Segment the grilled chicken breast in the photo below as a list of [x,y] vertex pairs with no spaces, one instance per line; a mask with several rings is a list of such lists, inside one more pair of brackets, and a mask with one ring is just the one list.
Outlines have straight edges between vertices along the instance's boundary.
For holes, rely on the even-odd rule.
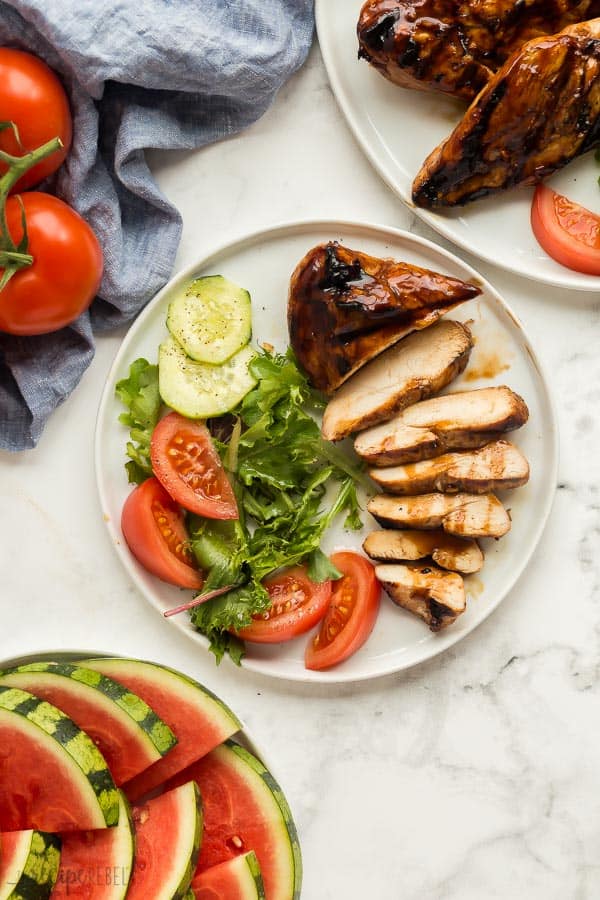
[[372,465],[381,466],[402,465],[438,456],[448,450],[464,450],[481,447],[505,433],[520,427],[527,421],[529,413],[524,400],[505,385],[449,394],[415,404],[388,421],[359,433],[354,442],[355,451]]
[[529,478],[529,465],[521,451],[508,441],[498,440],[473,451],[444,454],[436,458],[402,466],[369,469],[370,477],[386,492],[401,495],[427,493],[435,491],[446,493],[463,492],[479,494],[505,489],[513,489],[526,484]]
[[499,500],[494,494],[476,495],[461,493],[451,495],[436,493],[423,495],[400,497],[383,494],[376,495],[368,502],[367,509],[381,525],[388,528],[429,529],[441,528],[448,533],[461,537],[480,538],[487,537],[500,538],[510,530],[511,524],[508,514]]
[[474,343],[467,325],[446,319],[425,330],[411,334],[367,364],[338,390],[325,409],[322,424],[322,434],[325,439],[335,441],[387,419],[412,404],[430,397],[447,385],[463,371],[468,361]]
[[515,186],[537,183],[600,142],[600,17],[568,28],[553,36],[539,38],[528,43],[495,74],[471,105],[451,135],[426,159],[413,184],[413,199],[416,205],[429,209],[461,206],[477,199]]
[[291,277],[288,304],[288,323],[291,345],[300,364],[316,388],[330,394],[366,363],[411,332],[428,327],[456,306],[479,295],[482,291],[476,286],[451,277],[390,259],[381,259],[332,243],[314,247],[300,262]]
[[482,551],[476,541],[471,539],[462,539],[446,533],[442,530],[418,531],[391,529],[372,531],[363,542],[363,550],[374,560],[390,562],[414,561],[429,557],[441,568],[465,574],[471,574],[480,571],[483,566],[484,559]]
[[466,608],[466,599],[463,579],[455,573],[441,570],[434,566],[424,565],[376,565],[375,572],[376,576],[393,602],[424,620],[432,631],[437,632],[453,623]]
[[488,82],[503,63],[527,41],[540,36],[553,34],[568,26],[600,15],[600,0],[368,0],[362,8],[358,24],[359,56],[365,59],[387,78],[400,86],[447,93],[471,101]]

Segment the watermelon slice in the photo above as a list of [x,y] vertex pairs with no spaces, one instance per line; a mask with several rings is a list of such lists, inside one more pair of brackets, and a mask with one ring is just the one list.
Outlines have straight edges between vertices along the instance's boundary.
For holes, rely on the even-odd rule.
[[195,900],[266,900],[263,881],[258,860],[254,852],[250,851],[211,868],[195,876],[192,885]]
[[51,832],[100,828],[117,824],[119,812],[118,794],[105,760],[89,737],[56,707],[22,690],[0,684],[0,831],[35,829]]
[[51,895],[51,900],[62,900],[66,898],[81,898],[85,900],[123,900],[127,894],[133,868],[134,852],[134,830],[128,804],[123,794],[119,791],[119,822],[116,827],[94,831],[70,832],[63,835],[61,861],[55,887]]
[[87,660],[82,664],[118,681],[143,699],[170,727],[176,735],[178,743],[167,755],[141,774],[123,786],[130,801],[135,802],[149,793],[187,766],[213,749],[241,728],[241,724],[228,707],[202,685],[171,669],[152,663],[120,658]]
[[25,898],[32,900],[46,900],[50,897],[53,886],[56,882],[61,854],[60,848],[61,842],[58,836],[34,830],[7,832],[0,836],[0,900],[21,900]]
[[137,697],[120,684],[93,670],[62,663],[39,662],[27,665],[11,670],[0,677],[0,683],[27,691],[59,708],[90,736],[105,758],[117,787],[132,778],[164,756],[176,743],[175,737],[168,727],[141,698]]
[[135,862],[127,900],[181,900],[189,891],[191,882],[197,863],[202,834],[202,806],[197,786],[191,781],[133,809],[136,843]]
[[194,780],[200,789],[204,810],[204,834],[197,875],[217,865],[252,850],[256,853],[260,866],[267,900],[299,900],[302,870],[300,849],[297,834],[287,802],[279,786],[261,762],[242,746],[228,740],[169,781],[165,787],[170,788],[190,779]]

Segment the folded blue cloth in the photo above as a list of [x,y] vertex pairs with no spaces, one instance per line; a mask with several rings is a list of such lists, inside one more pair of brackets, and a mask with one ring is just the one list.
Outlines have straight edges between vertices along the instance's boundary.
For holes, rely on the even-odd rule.
[[93,333],[129,321],[169,278],[180,237],[182,219],[153,181],[144,156],[144,148],[191,149],[219,140],[250,125],[267,109],[281,85],[304,62],[313,33],[313,0],[4,0],[0,0],[0,44],[31,50],[61,74],[70,97],[75,126],[73,149],[61,170],[46,186],[84,215],[98,236],[104,249],[105,269],[99,293],[91,308],[75,324],[51,335],[20,339],[0,333],[0,447],[13,451],[35,446],[50,412],[73,391],[94,354]]

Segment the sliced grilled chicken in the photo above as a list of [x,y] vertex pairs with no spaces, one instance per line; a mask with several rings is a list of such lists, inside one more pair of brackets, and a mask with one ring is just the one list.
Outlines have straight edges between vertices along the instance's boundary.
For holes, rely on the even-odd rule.
[[434,457],[448,450],[465,450],[481,447],[505,433],[521,427],[528,419],[528,408],[521,397],[505,386],[498,386],[440,396],[415,404],[388,421],[359,433],[354,442],[355,451],[372,465],[381,466],[402,465]]
[[508,514],[502,504],[494,494],[474,495],[465,493],[451,494],[430,493],[421,495],[401,497],[384,494],[375,495],[368,503],[367,509],[381,525],[388,528],[431,529],[442,528],[445,532],[462,537],[477,538],[500,538],[510,530],[511,524]]
[[475,540],[460,538],[447,534],[443,530],[421,531],[386,529],[371,532],[363,543],[363,550],[374,560],[389,562],[414,561],[430,557],[441,568],[465,574],[472,574],[481,570],[484,560],[481,549]]
[[454,131],[425,161],[413,184],[413,200],[417,205],[428,209],[459,206],[518,185],[534,184],[562,167],[574,158],[598,145],[600,129],[600,17],[571,27],[551,37],[540,38],[528,43],[505,63],[476,98]]
[[424,620],[434,633],[450,625],[466,610],[466,600],[464,584],[460,575],[439,569],[433,565],[377,565],[374,573],[393,602]]
[[529,464],[520,450],[508,441],[498,440],[473,451],[445,454],[436,458],[402,466],[370,469],[369,475],[384,490],[390,493],[403,495],[427,493],[434,491],[449,493],[461,491],[476,494],[481,494],[504,489],[513,489],[526,484],[529,478]]
[[389,418],[409,405],[428,398],[446,386],[465,369],[473,344],[470,330],[461,323],[446,319],[425,330],[411,334],[367,364],[338,390],[325,409],[322,425],[322,434],[325,439],[335,441]]
[[481,291],[476,285],[391,259],[381,259],[332,243],[314,247],[300,262],[291,277],[288,304],[288,323],[291,345],[300,364],[316,388],[331,393],[366,363],[410,333],[428,327],[456,306],[479,295]]
[[367,0],[362,9],[357,28],[359,43],[359,57],[364,58],[389,80],[403,87],[447,93],[471,101],[511,54],[521,48],[526,41],[539,36],[553,34],[569,25],[600,15],[600,0]]

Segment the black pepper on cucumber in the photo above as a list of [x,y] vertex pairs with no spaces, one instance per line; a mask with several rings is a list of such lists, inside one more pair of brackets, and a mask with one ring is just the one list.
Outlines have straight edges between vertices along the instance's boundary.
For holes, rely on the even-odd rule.
[[219,365],[197,362],[189,357],[179,343],[173,337],[169,337],[159,347],[159,394],[166,405],[190,419],[204,419],[222,415],[232,410],[255,385],[256,379],[249,373],[249,365],[255,356],[255,352],[250,346],[246,346],[225,362]]
[[169,305],[167,319],[168,330],[190,358],[196,361],[217,365],[225,362],[249,343],[251,335],[251,304],[249,292],[220,275],[213,275],[195,279]]

